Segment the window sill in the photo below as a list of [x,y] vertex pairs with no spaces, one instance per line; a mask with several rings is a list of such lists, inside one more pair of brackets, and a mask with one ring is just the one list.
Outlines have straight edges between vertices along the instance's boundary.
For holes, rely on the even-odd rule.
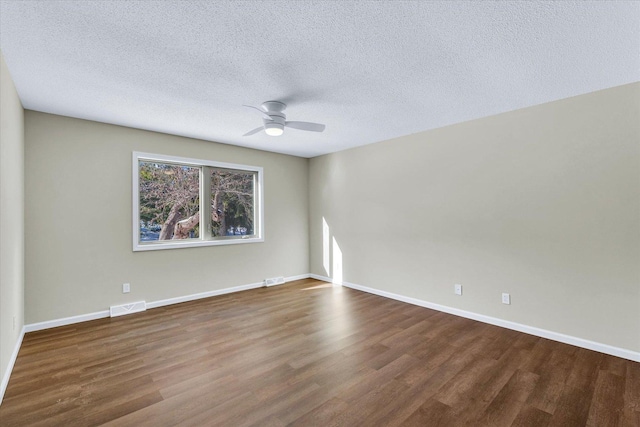
[[214,246],[231,245],[236,244],[257,243],[264,242],[264,238],[258,237],[249,237],[247,238],[234,238],[214,240],[193,240],[195,239],[181,241],[177,240],[169,240],[159,243],[157,240],[152,243],[136,243],[133,248],[133,252],[173,249],[193,247]]

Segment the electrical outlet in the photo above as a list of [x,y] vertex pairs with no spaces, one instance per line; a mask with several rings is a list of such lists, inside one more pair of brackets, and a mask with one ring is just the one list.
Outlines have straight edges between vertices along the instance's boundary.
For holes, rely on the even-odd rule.
[[456,295],[462,295],[462,285],[460,284],[455,284],[454,287],[454,291]]
[[502,303],[507,305],[511,304],[510,298],[510,294],[508,293],[502,293]]
[[130,291],[130,284],[128,283],[124,283],[122,286],[122,293],[129,293]]

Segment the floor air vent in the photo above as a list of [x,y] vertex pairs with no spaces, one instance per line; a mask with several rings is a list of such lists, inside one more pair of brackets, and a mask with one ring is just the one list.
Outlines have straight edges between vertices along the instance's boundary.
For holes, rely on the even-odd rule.
[[264,279],[265,286],[269,287],[270,286],[278,285],[286,283],[285,282],[284,277],[278,277],[274,278]]
[[110,316],[115,317],[133,313],[144,311],[146,311],[146,301],[139,301],[141,302],[136,302],[128,304],[119,305],[110,307]]

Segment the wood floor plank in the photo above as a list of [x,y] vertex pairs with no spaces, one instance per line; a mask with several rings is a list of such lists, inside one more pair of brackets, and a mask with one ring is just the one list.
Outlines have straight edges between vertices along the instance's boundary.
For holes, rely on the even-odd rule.
[[534,389],[528,399],[528,403],[547,413],[553,414],[555,410],[565,384],[573,368],[574,358],[570,357],[563,351],[551,351],[545,369],[536,369],[539,379]]
[[512,427],[545,427],[549,424],[552,414],[548,413],[530,405],[524,405],[518,414],[518,415],[512,424]]
[[507,384],[503,387],[484,412],[483,416],[479,419],[477,425],[483,426],[506,425],[511,425],[516,418],[529,395],[535,386],[539,376],[536,374],[517,370],[511,377]]
[[614,425],[620,425],[623,413],[624,403],[624,394],[625,382],[624,378],[608,371],[600,370],[598,375],[587,421],[587,425],[592,427]]
[[338,414],[348,410],[349,405],[338,398],[333,397],[294,420],[288,425],[294,427],[327,426],[330,420],[337,416]]
[[640,426],[640,363],[626,363],[626,368],[624,401],[624,405],[621,425],[627,427],[636,426]]
[[477,391],[477,386],[482,384],[483,378],[488,375],[494,370],[497,363],[493,358],[474,358],[468,366],[467,366],[441,388],[441,391],[434,397],[439,401],[450,407],[454,407],[458,406],[462,403],[468,401],[469,396]]
[[[511,390],[509,395],[514,396],[512,382],[516,379],[522,379],[515,374],[521,373],[528,376],[535,377],[537,382],[538,374],[524,373],[517,368],[529,354],[528,351],[514,346],[504,353],[502,357],[498,360],[491,370],[487,371],[483,376],[479,378],[475,386],[468,395],[467,399],[454,407],[457,417],[465,420],[469,423],[477,421],[479,415],[484,415],[486,411],[500,412],[495,409],[491,410],[490,405],[494,406],[502,401],[505,390]],[[502,407],[499,411],[506,411]]]
[[[386,406],[373,411],[367,418],[374,418],[379,425],[392,426],[398,426],[403,424],[407,418],[411,416],[416,410],[435,395],[437,391],[441,388],[462,370],[476,357],[472,352],[459,352],[453,354],[447,361],[443,363],[435,370],[425,370],[424,374],[419,380],[414,382],[404,395],[397,400],[402,402],[401,406],[395,402],[390,403]],[[373,423],[370,425],[377,425]]]
[[556,408],[548,426],[556,427],[575,426],[584,426],[587,422],[593,391],[573,387],[567,384],[563,389]]
[[435,399],[429,399],[407,418],[402,425],[407,427],[416,426],[416,427],[421,426],[446,427],[460,425],[462,425],[457,422],[452,408],[445,404]]
[[62,426],[156,427],[161,426],[410,426],[587,426],[640,426],[640,364],[440,312],[309,279],[276,287],[256,289],[163,307],[113,319],[108,318],[26,334],[0,409],[1,427]]

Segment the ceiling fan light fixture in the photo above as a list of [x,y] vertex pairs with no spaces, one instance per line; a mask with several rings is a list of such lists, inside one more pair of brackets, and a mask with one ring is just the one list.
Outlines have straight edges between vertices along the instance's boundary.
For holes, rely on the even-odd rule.
[[284,132],[284,126],[278,123],[265,123],[265,133],[270,136],[281,136]]
[[305,131],[322,132],[325,128],[325,124],[297,121],[287,121],[284,111],[286,104],[278,101],[267,101],[261,104],[260,108],[245,104],[244,106],[260,113],[263,119],[263,125],[244,134],[243,136],[250,136],[259,133],[263,130],[268,136],[279,136],[283,135],[285,126],[291,128]]

